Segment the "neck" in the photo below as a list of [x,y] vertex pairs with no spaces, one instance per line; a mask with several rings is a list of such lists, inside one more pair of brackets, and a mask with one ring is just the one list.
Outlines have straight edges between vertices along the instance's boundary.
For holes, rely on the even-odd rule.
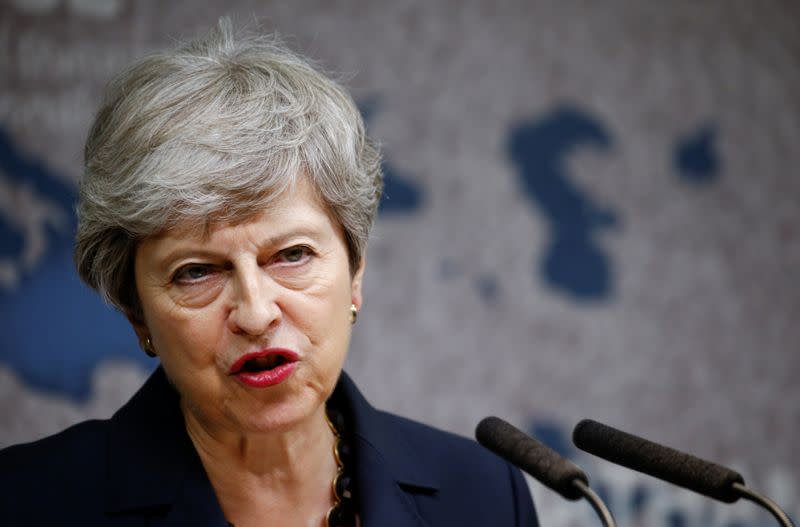
[[317,520],[309,522],[308,514],[316,518],[325,514],[332,503],[331,482],[337,469],[333,454],[334,436],[327,424],[324,405],[308,419],[289,430],[272,433],[245,434],[222,430],[211,430],[187,408],[183,408],[187,430],[199,455],[227,518],[239,527],[259,518],[280,517],[288,520],[303,510],[307,517],[301,521],[287,521],[285,525],[320,525]]

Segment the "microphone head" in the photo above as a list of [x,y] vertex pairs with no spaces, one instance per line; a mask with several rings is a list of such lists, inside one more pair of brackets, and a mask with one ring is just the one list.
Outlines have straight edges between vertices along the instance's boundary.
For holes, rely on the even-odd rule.
[[581,469],[561,456],[551,449],[498,417],[487,417],[480,422],[476,429],[476,439],[482,445],[523,470],[568,500],[578,500],[584,496],[574,484],[576,479],[588,485],[588,479]]
[[737,501],[740,495],[733,487],[734,483],[745,484],[742,476],[736,472],[725,467],[655,443],[586,418],[578,423],[573,432],[573,442],[578,448],[612,462],[694,491],[717,500],[729,503]]

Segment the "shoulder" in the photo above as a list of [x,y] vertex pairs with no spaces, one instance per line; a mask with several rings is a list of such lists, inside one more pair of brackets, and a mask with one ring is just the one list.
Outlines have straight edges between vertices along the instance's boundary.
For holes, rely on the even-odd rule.
[[[422,515],[432,520],[436,518],[446,524],[459,514],[467,514],[463,519],[465,525],[536,525],[536,517],[529,489],[520,471],[471,439],[432,427],[428,425],[378,410],[379,418],[386,429],[406,451],[413,452],[413,462],[424,473],[425,477],[437,483],[437,492],[426,495],[422,493],[415,499]],[[436,519],[430,524],[438,524]]]
[[57,434],[32,442],[13,446],[0,450],[0,488],[15,490],[11,492],[0,493],[0,508],[6,518],[45,518],[51,513],[56,519],[68,511],[84,507],[87,501],[97,500],[101,493],[105,470],[107,426],[107,421],[88,421],[73,426]]
[[[431,525],[492,526],[498,525],[509,526],[538,525],[531,496],[520,471],[470,439],[374,408],[367,402],[350,377],[343,373],[332,397],[332,403],[344,411],[355,439],[356,478],[365,501],[387,504],[387,497],[412,496],[416,513]],[[375,517],[384,517],[366,504]],[[398,514],[408,508],[391,510]]]
[[48,476],[57,477],[75,477],[73,470],[88,463],[94,466],[103,459],[109,422],[102,420],[91,420],[74,425],[58,433],[36,441],[16,445],[0,450],[0,478],[6,479],[15,476],[25,479],[26,475],[36,474],[37,478]]
[[454,480],[459,483],[477,482],[482,485],[500,480],[508,480],[511,466],[506,462],[471,439],[449,432],[400,416],[383,411],[377,411],[384,425],[398,441],[402,441],[418,460],[419,465],[425,465],[426,471],[434,473],[440,481]]
[[427,467],[440,470],[445,475],[466,471],[473,475],[478,470],[483,476],[507,477],[507,463],[471,439],[449,432],[400,416],[383,411],[377,411],[384,426],[391,430],[398,441],[403,441]]
[[410,465],[417,468],[418,473],[428,475],[437,471],[444,477],[468,469],[472,474],[476,469],[489,474],[507,473],[507,464],[495,455],[482,447],[472,440],[371,406],[358,389],[352,379],[343,372],[333,396],[335,406],[344,407],[358,438],[371,446],[397,471],[403,473],[414,472],[405,468]]

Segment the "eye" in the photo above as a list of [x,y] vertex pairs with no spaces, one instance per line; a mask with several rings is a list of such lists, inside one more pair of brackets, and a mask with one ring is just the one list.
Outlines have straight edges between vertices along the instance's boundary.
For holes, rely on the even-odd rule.
[[190,264],[178,269],[178,270],[173,277],[173,282],[181,284],[189,284],[201,281],[211,274],[211,269],[209,265],[194,264]]
[[277,259],[278,261],[292,264],[301,263],[308,259],[313,254],[309,247],[301,245],[290,247],[279,252]]

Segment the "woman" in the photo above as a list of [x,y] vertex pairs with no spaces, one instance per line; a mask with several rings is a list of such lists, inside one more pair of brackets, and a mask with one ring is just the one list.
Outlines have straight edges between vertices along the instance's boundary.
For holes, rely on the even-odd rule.
[[536,522],[528,490],[519,472],[472,442],[371,408],[342,370],[354,321],[361,306],[366,243],[381,191],[380,158],[349,95],[301,58],[263,37],[235,41],[225,20],[208,37],[178,50],[145,58],[112,82],[87,140],[75,256],[80,277],[128,317],[145,352],[160,361],[160,366],[139,392],[109,420],[86,422],[38,442],[9,448],[0,454],[0,472],[5,491],[0,500],[5,525],[258,525],[315,526],[532,525]]

